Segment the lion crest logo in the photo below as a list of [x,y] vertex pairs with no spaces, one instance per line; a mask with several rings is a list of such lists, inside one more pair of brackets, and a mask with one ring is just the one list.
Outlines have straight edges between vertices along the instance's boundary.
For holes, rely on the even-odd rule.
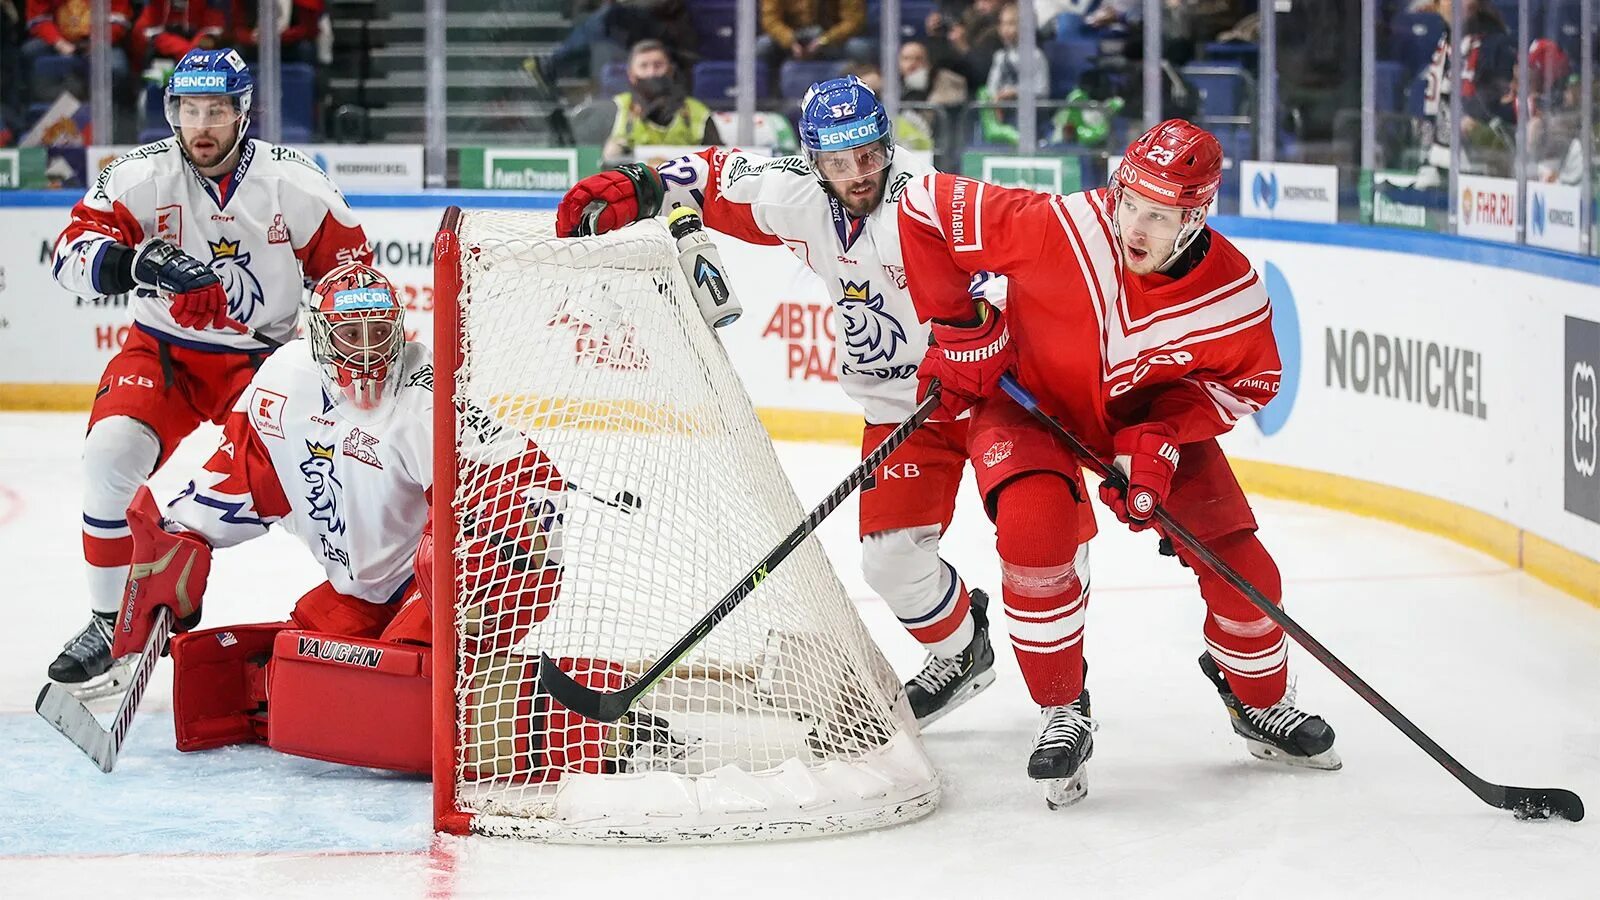
[[248,322],[264,301],[264,292],[258,279],[249,268],[251,257],[250,252],[241,252],[241,242],[224,239],[215,242],[207,242],[212,254],[210,265],[217,273],[228,297],[228,315],[239,322]]
[[893,358],[899,345],[907,339],[904,329],[894,317],[883,310],[884,299],[881,293],[873,293],[869,282],[851,282],[841,280],[844,294],[839,304],[845,327],[845,347],[858,366],[865,366],[876,361],[888,362]]
[[324,523],[329,533],[342,534],[347,529],[341,510],[342,485],[334,471],[335,446],[331,445],[321,445],[307,440],[308,457],[298,466],[311,489],[306,498],[312,506],[310,517],[314,520]]

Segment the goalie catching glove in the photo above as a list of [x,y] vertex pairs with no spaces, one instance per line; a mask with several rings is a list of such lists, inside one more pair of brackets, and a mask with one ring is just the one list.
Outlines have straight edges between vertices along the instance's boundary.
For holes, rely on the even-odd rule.
[[1180,457],[1173,430],[1162,423],[1147,423],[1119,430],[1114,437],[1115,466],[1127,477],[1127,491],[1112,486],[1109,481],[1103,481],[1100,487],[1101,500],[1111,509],[1118,519],[1137,532],[1149,527],[1156,508],[1165,502]]
[[615,169],[588,176],[574,185],[560,201],[557,211],[557,234],[561,237],[579,236],[579,228],[590,205],[597,202],[603,204],[593,224],[593,234],[602,234],[616,230],[634,222],[657,215],[661,210],[664,194],[664,186],[657,172],[649,166],[641,163],[627,163]]
[[931,381],[938,378],[941,388],[938,416],[953,419],[977,402],[997,390],[1000,377],[1015,366],[1016,350],[1010,339],[1002,312],[986,301],[978,300],[975,320],[964,323],[950,324],[935,320],[930,327],[936,344],[930,347],[918,368],[919,402],[927,396]]
[[114,659],[142,651],[160,607],[165,606],[171,609],[176,620],[175,631],[184,633],[199,624],[201,613],[200,606],[209,574],[212,550],[204,540],[190,532],[171,533],[163,529],[160,510],[148,487],[141,485],[127,511],[127,520],[133,543],[131,567],[113,634],[111,653]]

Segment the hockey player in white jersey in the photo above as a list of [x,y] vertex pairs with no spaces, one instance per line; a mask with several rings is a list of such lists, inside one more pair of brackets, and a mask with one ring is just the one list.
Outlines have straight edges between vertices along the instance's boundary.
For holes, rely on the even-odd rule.
[[[433,476],[433,373],[427,346],[404,340],[403,310],[388,279],[364,263],[335,269],[316,285],[306,317],[309,339],[290,342],[267,357],[227,419],[220,448],[164,510],[144,486],[126,512],[133,534],[133,563],[111,649],[119,659],[142,648],[160,606],[171,607],[180,632],[171,642],[177,748],[188,752],[241,743],[263,743],[280,752],[354,765],[422,772],[431,768],[432,543],[429,513]],[[475,615],[458,648],[469,684],[482,660],[505,659],[550,612],[561,588],[561,547],[567,483],[553,461],[526,437],[470,403],[460,415],[457,454],[459,530],[452,538],[463,562],[452,581]],[[275,523],[294,535],[319,563],[327,579],[296,601],[287,620],[197,631],[213,551],[261,536]],[[530,681],[522,685],[529,709],[546,718],[542,743],[521,729],[513,742],[521,772],[557,755],[567,769],[603,771],[623,764],[605,756],[602,730],[550,705]],[[565,659],[566,667],[597,679],[619,676],[620,664],[596,659]],[[621,733],[628,744],[671,739],[647,721],[629,720]],[[491,686],[505,700],[503,677]]]
[[[714,148],[666,162],[657,169],[633,163],[581,180],[558,206],[558,234],[573,236],[586,216],[601,233],[684,205],[699,211],[706,226],[751,243],[787,246],[825,282],[838,316],[838,381],[864,411],[863,453],[872,448],[916,407],[916,371],[928,345],[928,327],[919,321],[906,289],[897,222],[898,202],[907,183],[932,171],[895,152],[889,119],[870,89],[851,75],[813,85],[803,100],[800,133],[804,156],[772,158]],[[985,593],[967,588],[953,567],[938,556],[940,536],[950,523],[965,462],[967,421],[927,422],[876,472],[861,493],[861,530],[864,576],[929,654],[927,665],[905,688],[920,723],[931,722],[992,683],[993,650],[989,642]]]
[[195,50],[179,61],[165,90],[165,110],[175,136],[136,149],[108,165],[76,207],[54,247],[53,274],[60,285],[78,296],[130,294],[133,322],[127,341],[107,366],[96,392],[84,448],[83,541],[93,616],[49,667],[49,676],[84,697],[119,694],[126,668],[112,664],[109,629],[128,571],[131,538],[124,512],[137,489],[203,420],[221,423],[267,351],[249,332],[253,329],[277,341],[290,338],[305,285],[344,263],[371,259],[366,237],[341,195],[314,162],[294,150],[246,138],[254,94],[250,72],[234,50]]

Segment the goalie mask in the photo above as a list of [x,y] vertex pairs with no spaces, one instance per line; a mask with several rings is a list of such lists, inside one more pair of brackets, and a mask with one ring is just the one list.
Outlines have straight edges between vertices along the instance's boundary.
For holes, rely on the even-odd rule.
[[394,390],[394,381],[398,378],[404,339],[403,309],[390,282],[378,270],[359,262],[346,264],[328,273],[314,286],[306,320],[313,357],[319,366],[329,396],[348,400],[361,410],[376,409]]
[[1210,132],[1183,119],[1170,119],[1154,127],[1130,144],[1108,187],[1105,206],[1115,232],[1127,252],[1131,246],[1124,232],[1132,223],[1156,245],[1163,248],[1171,241],[1171,250],[1155,263],[1154,270],[1163,270],[1181,255],[1203,231],[1207,212],[1220,186],[1223,156],[1221,145]]

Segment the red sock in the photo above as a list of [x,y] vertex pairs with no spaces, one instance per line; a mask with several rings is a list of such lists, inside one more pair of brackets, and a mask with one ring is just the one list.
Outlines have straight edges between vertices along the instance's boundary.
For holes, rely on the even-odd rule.
[[[1204,629],[1208,650],[1225,674],[1231,689],[1246,705],[1266,708],[1283,698],[1287,685],[1287,646],[1284,631],[1228,583],[1196,559],[1187,558],[1199,577],[1200,590],[1208,608]],[[1213,541],[1209,546],[1212,551],[1275,604],[1281,605],[1281,579],[1277,567],[1253,532],[1243,530]]]
[[1084,615],[1088,597],[1086,564],[1087,554],[1079,551],[1077,534],[1070,526],[1063,530],[1063,522],[1073,522],[1076,500],[1063,476],[1035,471],[1002,485],[995,499],[998,550],[1002,563],[1002,593],[1008,629],[1024,680],[1035,702],[1042,706],[1066,705],[1076,699],[1084,686],[1082,673]]

